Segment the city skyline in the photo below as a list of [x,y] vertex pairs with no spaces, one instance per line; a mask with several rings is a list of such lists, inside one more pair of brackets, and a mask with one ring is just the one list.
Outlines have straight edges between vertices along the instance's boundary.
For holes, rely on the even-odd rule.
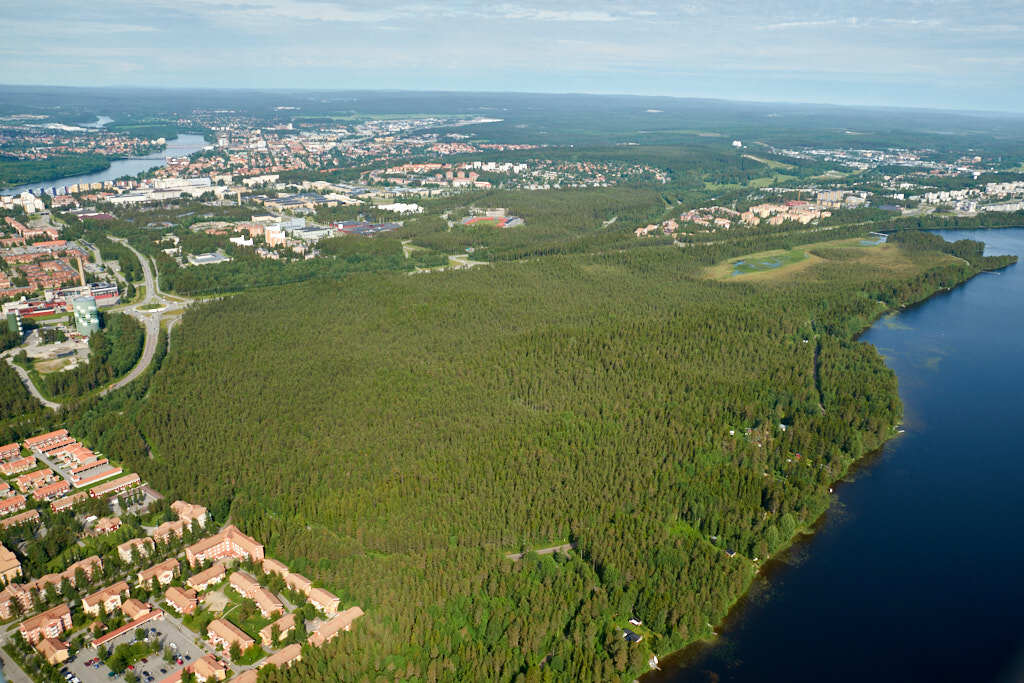
[[201,0],[158,0],[142,5],[113,0],[87,8],[61,0],[32,3],[15,0],[7,13],[8,43],[0,52],[3,81],[9,85],[130,86],[283,89],[367,89],[548,92],[651,95],[741,100],[1024,112],[1024,95],[1005,85],[1024,80],[1024,6],[1000,0],[969,4],[954,0],[908,3],[895,10],[884,2],[836,2],[826,9],[811,2],[764,3],[740,2],[726,8],[699,1],[679,4],[646,1],[622,7],[612,3],[562,3],[557,9],[537,3],[345,3],[311,0],[234,0],[217,4]]

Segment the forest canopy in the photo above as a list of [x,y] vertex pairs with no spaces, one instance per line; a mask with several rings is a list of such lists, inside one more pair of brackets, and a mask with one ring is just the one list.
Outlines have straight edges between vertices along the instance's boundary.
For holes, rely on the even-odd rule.
[[[646,668],[647,658],[708,634],[747,586],[757,565],[817,518],[828,504],[828,488],[853,461],[888,438],[901,413],[894,376],[874,349],[853,339],[878,314],[962,281],[987,264],[962,260],[908,236],[906,248],[890,246],[883,261],[846,248],[814,249],[817,261],[794,276],[758,283],[702,279],[706,261],[732,254],[720,247],[655,247],[603,253],[558,255],[431,275],[361,273],[255,290],[190,309],[147,395],[116,403],[117,413],[100,405],[80,416],[73,428],[103,450],[120,453],[160,491],[206,504],[219,519],[229,516],[292,566],[368,612],[359,627],[286,672],[265,672],[260,680],[344,681],[378,673],[424,680],[535,678],[629,680]],[[506,553],[573,542],[572,552],[512,561]],[[643,621],[650,637],[630,646],[619,631],[632,616]],[[980,250],[956,247],[957,254],[980,255]]]

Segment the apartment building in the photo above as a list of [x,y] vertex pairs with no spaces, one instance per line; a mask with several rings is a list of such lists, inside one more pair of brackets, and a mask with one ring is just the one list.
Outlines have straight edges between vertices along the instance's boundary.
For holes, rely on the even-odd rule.
[[[0,500],[0,515],[7,515],[25,509],[27,502],[27,498],[23,495],[19,494],[2,500]],[[38,517],[38,511],[34,511]]]
[[314,646],[319,647],[335,638],[337,634],[343,631],[349,631],[354,621],[365,614],[360,607],[356,606],[343,611],[322,624],[309,636],[308,642]]
[[284,612],[283,603],[267,589],[260,585],[257,580],[245,572],[238,571],[232,574],[229,581],[232,587],[245,597],[254,601],[265,619]]
[[[5,529],[39,520],[40,514],[38,510],[32,509],[0,521],[0,528]],[[25,496],[16,496],[9,499],[15,502],[15,509],[23,509],[25,506]]]
[[23,443],[24,447],[28,449],[40,448],[49,444],[63,440],[68,437],[68,433],[67,429],[61,429],[48,433],[27,439]]
[[101,606],[108,614],[121,608],[123,596],[128,596],[130,589],[129,585],[124,581],[120,581],[112,585],[83,598],[82,603],[83,611],[91,615],[98,615],[101,610]]
[[190,526],[195,523],[203,527],[207,524],[208,518],[208,513],[206,508],[200,505],[192,504],[181,500],[177,500],[171,504],[171,510],[177,514],[179,519]]
[[165,593],[165,599],[179,614],[184,615],[192,614],[198,607],[199,601],[197,591],[190,589],[182,589],[176,586],[170,586]]
[[117,551],[119,556],[123,562],[128,563],[132,562],[132,550],[136,548],[140,557],[148,557],[155,545],[151,538],[146,537],[131,539],[117,546]]
[[209,568],[194,575],[188,579],[187,584],[190,588],[201,592],[223,581],[226,575],[226,571],[223,564],[218,563]]
[[242,532],[233,525],[229,525],[217,534],[202,540],[185,549],[186,557],[190,565],[195,565],[207,560],[216,560],[229,558],[244,559],[252,559],[260,563],[264,558],[264,546]]
[[254,640],[229,621],[222,619],[215,619],[209,624],[207,632],[210,645],[216,648],[221,647],[227,651],[234,643],[238,643],[243,652],[247,650],[256,642]]
[[322,588],[312,588],[307,595],[309,602],[315,607],[329,616],[336,614],[340,605],[340,601],[338,597]]
[[50,501],[61,497],[71,489],[70,485],[66,480],[62,479],[53,483],[44,485],[39,487],[33,491],[33,498],[38,501]]
[[62,604],[43,612],[22,622],[19,627],[22,637],[30,644],[35,644],[45,638],[55,638],[71,628],[72,624],[70,608],[67,604]]
[[302,659],[301,654],[302,646],[296,642],[283,648],[266,658],[261,666],[274,665],[281,669],[289,667]]
[[174,558],[170,558],[145,570],[138,572],[137,577],[137,584],[148,587],[155,578],[159,585],[168,585],[173,581],[179,570],[180,565],[178,560]]
[[122,603],[121,610],[126,617],[131,621],[138,619],[146,615],[150,612],[150,606],[134,598],[129,598]]
[[285,639],[295,628],[296,622],[295,614],[289,613],[284,615],[271,624],[264,627],[259,633],[260,639],[264,647],[272,647],[273,643],[273,630],[276,625],[278,632],[278,638],[281,640]]
[[58,499],[51,503],[51,510],[54,512],[60,512],[68,510],[89,497],[87,492],[79,491]]
[[35,456],[29,456],[0,463],[0,474],[7,476],[11,476],[18,473],[28,471],[36,466],[36,460]]
[[133,473],[99,485],[89,491],[90,496],[95,498],[114,493],[118,493],[132,487],[140,484],[141,480],[138,474]]
[[0,581],[4,584],[10,583],[15,579],[22,576],[22,570],[20,562],[15,554],[10,550],[4,546],[0,545]]
[[69,658],[69,648],[67,644],[56,638],[47,637],[42,639],[36,644],[36,648],[51,666],[59,666]]
[[186,523],[181,520],[175,520],[162,523],[154,529],[151,535],[154,541],[163,542],[167,542],[172,537],[181,538],[184,534]]

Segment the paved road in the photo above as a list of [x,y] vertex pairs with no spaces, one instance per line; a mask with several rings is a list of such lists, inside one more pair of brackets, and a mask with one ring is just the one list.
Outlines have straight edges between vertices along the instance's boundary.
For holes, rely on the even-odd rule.
[[[21,669],[20,665],[15,662],[6,652],[0,649],[0,662],[2,662],[2,668],[3,676],[11,683],[33,683],[32,679]],[[0,644],[7,641],[6,634],[0,638]]]
[[[134,253],[139,260],[143,270],[145,289],[145,296],[142,302],[126,308],[124,312],[134,317],[143,325],[145,332],[145,341],[142,354],[136,366],[123,377],[102,391],[100,396],[125,386],[143,374],[151,363],[156,352],[162,314],[171,311],[179,310],[188,306],[189,301],[181,301],[167,297],[159,288],[155,266],[148,257],[140,253],[124,239],[108,236],[109,239],[122,245]],[[158,305],[162,308],[148,310],[143,307]]]
[[13,362],[14,354],[21,349],[16,348],[8,351],[3,354],[6,358],[8,364],[14,369],[28,389],[30,393],[46,407],[55,411],[59,411],[62,407],[60,403],[57,403],[44,398],[29,376],[27,371]]
[[[150,259],[139,252],[124,239],[107,236],[111,240],[121,244],[135,254],[142,266],[145,286],[145,296],[143,301],[124,308],[123,312],[135,318],[143,325],[145,336],[143,351],[137,364],[123,377],[101,391],[101,396],[125,386],[139,377],[147,370],[156,353],[162,315],[169,311],[178,311],[187,307],[192,300],[181,297],[171,297],[160,290],[155,266]],[[62,408],[62,404],[44,398],[34,384],[26,371],[13,363],[13,355],[19,350],[15,348],[3,353],[0,357],[6,356],[8,362],[16,371],[32,395],[48,408],[57,412]],[[88,245],[94,252],[98,265],[103,263],[98,249],[93,245]],[[168,330],[172,329],[178,318],[170,323]],[[148,306],[159,306],[159,308],[144,308]]]

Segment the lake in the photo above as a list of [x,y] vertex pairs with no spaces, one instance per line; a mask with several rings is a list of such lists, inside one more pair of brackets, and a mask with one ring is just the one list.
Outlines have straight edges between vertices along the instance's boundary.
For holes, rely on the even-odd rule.
[[200,150],[208,144],[201,135],[191,134],[179,134],[176,139],[167,141],[166,149],[142,157],[112,161],[108,169],[94,173],[66,177],[53,180],[22,185],[2,190],[3,194],[19,194],[27,190],[34,191],[56,187],[60,189],[67,185],[115,180],[124,176],[132,176],[165,164],[167,157],[186,156]]
[[[877,322],[861,339],[876,346],[899,377],[906,432],[866,459],[836,489],[835,503],[820,522],[818,531],[768,563],[749,593],[736,607],[714,643],[694,645],[662,662],[662,670],[644,678],[644,683],[707,681],[1024,681],[1024,582],[1019,578],[1024,559],[1024,451],[1015,432],[1024,411],[1024,263],[996,273],[982,274],[956,289]],[[988,254],[1024,254],[1024,227],[1005,230],[936,231],[950,241],[967,238],[986,241]]]

